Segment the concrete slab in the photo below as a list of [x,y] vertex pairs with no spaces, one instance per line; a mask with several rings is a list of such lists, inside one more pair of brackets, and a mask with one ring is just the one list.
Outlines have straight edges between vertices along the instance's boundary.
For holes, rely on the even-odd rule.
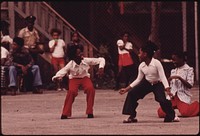
[[[148,135],[191,135],[195,135],[199,133],[199,116],[195,117],[185,118],[181,118],[181,122],[168,123],[164,123],[162,119],[157,117],[157,109],[159,105],[154,99],[153,93],[147,95],[144,99],[139,101],[139,106],[137,110],[138,113],[137,118],[139,122],[130,124],[123,124],[122,121],[128,117],[121,114],[126,94],[122,95],[115,91],[111,90],[96,90],[95,102],[94,109],[94,114],[95,118],[91,119],[88,119],[85,113],[86,103],[86,96],[83,92],[83,90],[80,90],[78,96],[77,96],[73,105],[72,116],[70,119],[65,120],[61,120],[60,118],[66,94],[66,91],[57,92],[55,91],[45,91],[44,94],[21,94],[14,96],[7,95],[1,96],[1,133],[5,135],[69,135],[73,134],[80,135]],[[199,87],[194,87],[191,91],[193,95],[193,101],[195,100],[199,101]]]

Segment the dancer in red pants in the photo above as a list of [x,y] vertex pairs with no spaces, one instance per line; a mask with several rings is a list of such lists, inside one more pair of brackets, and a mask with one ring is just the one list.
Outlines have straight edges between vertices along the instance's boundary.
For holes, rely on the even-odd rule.
[[71,57],[71,59],[65,67],[58,71],[54,77],[52,79],[53,81],[57,80],[61,80],[66,74],[69,74],[69,89],[67,93],[64,105],[62,114],[61,119],[66,119],[71,116],[72,112],[72,105],[75,99],[75,98],[78,94],[78,89],[81,84],[84,90],[84,93],[86,93],[87,106],[86,113],[88,116],[88,118],[94,118],[93,112],[93,108],[95,95],[95,90],[93,86],[93,84],[90,78],[90,74],[88,72],[89,68],[90,70],[90,65],[95,65],[99,64],[99,69],[98,73],[100,76],[103,75],[104,68],[105,64],[105,59],[101,57],[97,58],[84,58],[80,48],[77,47],[76,49],[72,50],[75,53],[71,53],[70,59]]
[[[171,93],[174,95],[171,98],[172,105],[174,109],[178,109],[182,117],[190,117],[199,115],[199,102],[197,101],[191,102],[191,95],[192,97],[190,90],[192,87],[194,83],[194,69],[187,64],[186,62],[184,53],[179,51],[180,52],[174,53],[172,55],[172,59],[174,64],[176,68],[171,70],[171,75],[168,80],[169,80],[171,89]],[[158,116],[161,118],[166,116],[166,115],[160,107],[157,112],[158,112]],[[169,99],[169,96],[166,97]]]

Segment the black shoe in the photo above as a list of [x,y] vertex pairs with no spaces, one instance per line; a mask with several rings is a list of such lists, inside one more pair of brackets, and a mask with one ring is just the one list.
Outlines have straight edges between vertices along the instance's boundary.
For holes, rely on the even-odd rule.
[[92,114],[88,114],[88,117],[86,118],[94,118],[94,115]]
[[114,91],[118,91],[120,88],[119,87],[115,87],[114,90]]
[[13,96],[17,94],[16,91],[17,93],[17,88],[14,86],[9,87],[11,88],[11,95],[13,95]]
[[128,119],[123,121],[123,123],[135,123],[139,121],[135,118],[129,117]]
[[38,88],[39,87],[34,87],[33,92],[33,94],[43,94],[43,91]]
[[62,114],[61,119],[67,119],[69,118],[65,115],[63,115]]

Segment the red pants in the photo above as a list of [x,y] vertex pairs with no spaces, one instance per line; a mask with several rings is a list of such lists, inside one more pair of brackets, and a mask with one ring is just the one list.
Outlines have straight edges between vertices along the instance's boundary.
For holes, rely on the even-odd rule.
[[69,79],[69,89],[67,93],[63,109],[62,115],[64,115],[70,117],[72,113],[72,105],[75,99],[75,98],[78,94],[78,89],[81,84],[84,90],[84,94],[85,92],[87,96],[86,97],[87,105],[86,114],[93,114],[93,109],[95,94],[95,90],[92,83],[90,78],[86,77],[78,79]]
[[[173,108],[176,109],[178,109],[182,117],[190,117],[197,116],[199,113],[199,102],[196,101],[190,104],[185,103],[181,101],[180,100],[176,95],[174,98],[174,99],[171,100]],[[166,115],[164,111],[163,111],[161,107],[160,107],[157,112],[159,117],[162,118],[164,118]]]

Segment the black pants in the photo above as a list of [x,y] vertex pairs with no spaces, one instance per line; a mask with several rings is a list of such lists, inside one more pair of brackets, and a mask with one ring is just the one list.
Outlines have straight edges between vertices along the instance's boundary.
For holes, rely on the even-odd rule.
[[[25,75],[23,75],[24,81],[24,86],[27,92],[28,91],[33,91],[33,78],[34,80],[33,74],[31,70],[31,67],[27,69],[27,74]],[[18,74],[22,74],[22,69],[21,68],[17,68]]]
[[116,78],[116,83],[115,88],[119,89],[120,87],[120,83],[122,80],[123,79],[124,84],[125,82],[125,86],[128,86],[132,81],[136,79],[137,75],[137,69],[136,65],[132,64],[134,65],[124,66],[123,65],[122,69],[118,74]]
[[[165,92],[164,92],[165,90],[163,84],[160,82],[156,84],[152,85],[147,81],[148,80],[143,79],[140,84],[139,84],[130,90],[127,95],[124,105],[123,109],[122,114],[129,115],[132,117],[136,117],[137,112],[136,111],[137,105],[138,107],[138,102],[136,102],[140,99],[143,99],[145,96],[151,92],[153,92],[155,97],[155,99],[160,105],[163,110],[166,114],[166,118],[165,119],[169,120],[173,120],[175,116],[175,114],[174,110],[170,101],[166,99]],[[151,104],[150,102],[149,104]]]

